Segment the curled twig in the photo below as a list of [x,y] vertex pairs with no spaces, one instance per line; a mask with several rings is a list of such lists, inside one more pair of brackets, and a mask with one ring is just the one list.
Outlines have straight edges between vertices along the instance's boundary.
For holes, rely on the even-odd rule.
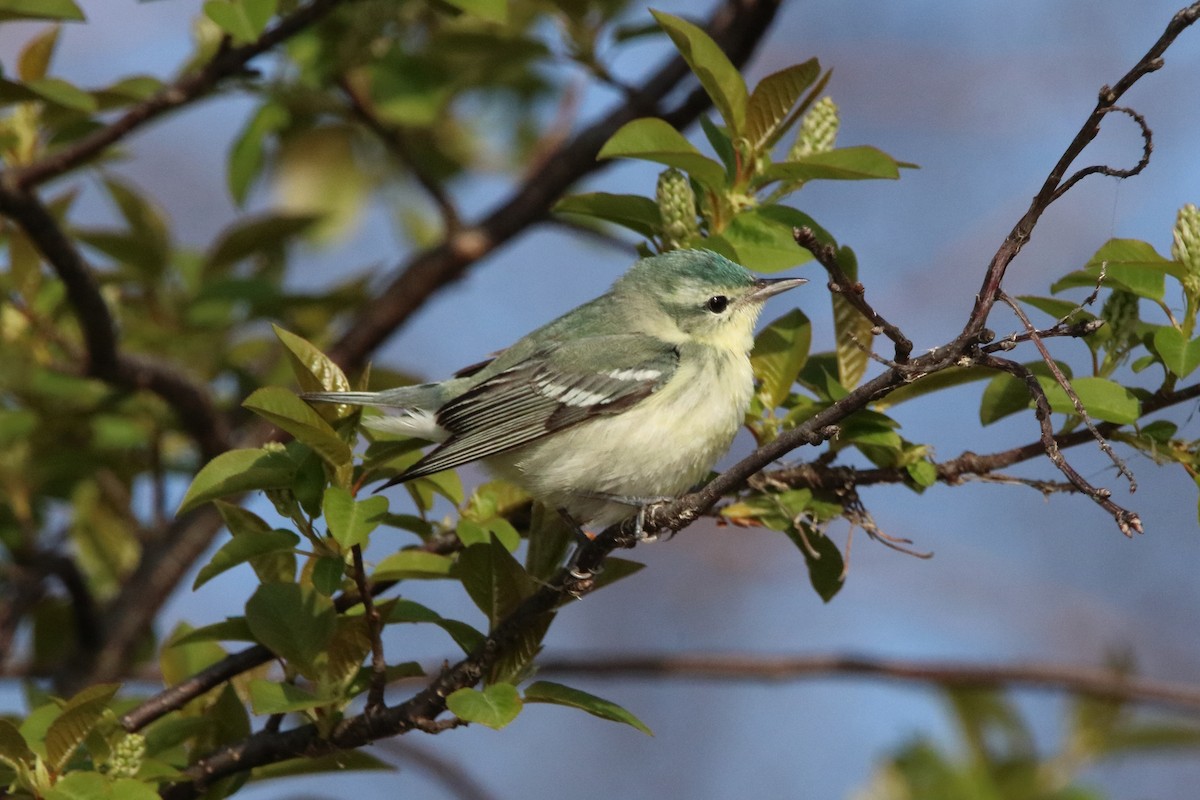
[[1061,184],[1050,197],[1049,202],[1056,200],[1068,191],[1078,182],[1089,175],[1097,174],[1120,178],[1128,178],[1137,175],[1148,166],[1153,148],[1152,132],[1143,116],[1130,108],[1122,106],[1112,106],[1098,109],[1096,113],[1100,116],[1115,112],[1126,114],[1138,124],[1143,141],[1143,153],[1136,165],[1128,169],[1120,169],[1105,165],[1094,165],[1079,169]]
[[[1115,109],[1119,98],[1144,76],[1162,67],[1164,53],[1180,34],[1200,18],[1200,3],[1194,3],[1175,14],[1160,37],[1133,67],[1112,86],[1105,86],[1100,90],[1096,105],[1049,174],[1026,212],[1009,233],[990,262],[974,306],[963,332],[964,337],[981,331],[995,302],[1007,268],[1029,239],[1042,214],[1066,190],[1062,181],[1070,166],[1098,134],[1103,117]],[[1135,174],[1143,168],[1151,147],[1150,130],[1143,119],[1129,111],[1121,110],[1133,117],[1142,129],[1144,146],[1142,159],[1131,174]],[[1075,172],[1068,182],[1072,185],[1085,176],[1101,170]],[[1119,170],[1112,170],[1106,174],[1121,174]]]

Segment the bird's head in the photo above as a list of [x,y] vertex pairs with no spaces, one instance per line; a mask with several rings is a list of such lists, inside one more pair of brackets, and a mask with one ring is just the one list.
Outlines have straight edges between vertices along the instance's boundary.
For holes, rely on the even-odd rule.
[[678,250],[643,259],[633,266],[614,286],[613,293],[641,309],[638,325],[651,328],[647,332],[675,342],[691,341],[719,347],[748,351],[752,343],[753,329],[766,298],[807,282],[801,278],[759,279],[745,268],[714,252],[703,250]]

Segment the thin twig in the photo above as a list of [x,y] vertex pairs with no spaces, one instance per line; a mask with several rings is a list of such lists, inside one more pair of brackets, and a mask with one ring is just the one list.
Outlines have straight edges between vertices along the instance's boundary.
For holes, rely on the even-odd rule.
[[1019,333],[1015,332],[979,349],[982,353],[993,353],[1012,350],[1017,344],[1031,340],[1061,337],[1084,338],[1099,330],[1106,323],[1100,319],[1091,319],[1073,323],[1059,322],[1050,328],[1029,330]]
[[[1181,33],[1200,18],[1200,3],[1194,3],[1175,14],[1163,33],[1140,60],[1112,87],[1101,87],[1096,105],[1045,180],[1027,211],[1012,229],[990,262],[974,306],[963,332],[964,336],[974,336],[983,331],[988,316],[995,302],[1007,268],[1028,241],[1041,216],[1054,201],[1062,196],[1063,178],[1070,166],[1098,134],[1103,117],[1115,109],[1119,98],[1140,79],[1163,66],[1163,54]],[[1143,162],[1151,146],[1150,130],[1143,120],[1135,114],[1134,118],[1142,129],[1144,144]],[[1068,182],[1072,185],[1085,176],[1102,170],[1092,168],[1075,173]],[[1140,171],[1142,162],[1133,171]],[[1108,174],[1120,174],[1119,169]]]
[[1041,441],[1046,455],[1073,485],[1112,515],[1122,533],[1128,537],[1143,532],[1142,523],[1137,514],[1121,507],[1111,500],[1111,492],[1107,489],[1095,487],[1074,469],[1063,456],[1054,435],[1050,420],[1052,411],[1044,390],[1033,372],[1023,365],[1013,361],[985,354],[978,359],[981,365],[1009,373],[1023,382],[1035,404],[1035,414],[1042,432]]
[[385,660],[382,641],[382,622],[377,608],[374,603],[363,560],[361,545],[355,544],[352,548],[354,578],[364,609],[364,615],[367,621],[371,647],[371,664],[372,672],[366,707],[368,713],[373,713],[384,707],[384,693],[387,680]]
[[387,124],[377,114],[367,98],[345,77],[337,83],[349,102],[351,111],[411,173],[437,208],[441,216],[444,231],[448,237],[457,231],[461,224],[460,215],[453,200],[444,187],[430,172],[422,161],[413,154],[407,134],[401,127]]
[[1038,350],[1044,362],[1057,384],[1061,387],[1072,402],[1076,412],[1101,449],[1117,468],[1119,473],[1126,477],[1130,485],[1129,492],[1134,493],[1137,488],[1136,480],[1126,463],[1115,452],[1105,437],[1100,433],[1073,387],[1044,344],[1035,327],[1016,301],[1001,289],[998,297],[1010,307],[1025,327],[1028,336]]
[[860,282],[852,281],[839,264],[836,250],[832,244],[823,243],[810,227],[793,228],[793,237],[799,246],[810,252],[825,269],[830,277],[829,290],[840,295],[894,343],[895,349],[894,361],[898,364],[906,364],[913,349],[913,343],[895,326],[882,317],[865,299],[865,289]]

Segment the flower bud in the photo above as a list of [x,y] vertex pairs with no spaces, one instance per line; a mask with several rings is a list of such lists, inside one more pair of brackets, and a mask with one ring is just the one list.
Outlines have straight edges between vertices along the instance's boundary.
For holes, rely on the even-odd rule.
[[1105,303],[1101,311],[1100,316],[1108,326],[1114,340],[1120,343],[1134,334],[1139,317],[1138,299],[1136,295],[1126,290],[1114,288]]
[[830,97],[826,96],[817,101],[805,114],[798,130],[796,140],[788,154],[788,160],[796,160],[804,156],[827,151],[834,147],[839,127],[838,107]]
[[146,752],[146,739],[142,734],[130,733],[117,742],[112,751],[108,767],[108,774],[114,778],[131,778],[136,776],[142,765]]
[[661,173],[658,179],[656,190],[656,198],[662,219],[662,232],[664,241],[669,249],[676,249],[684,246],[699,234],[696,212],[696,198],[689,180],[679,169],[671,168]]
[[1194,204],[1189,203],[1180,208],[1173,231],[1172,258],[1184,267],[1183,284],[1186,292],[1193,297],[1200,296],[1200,209]]

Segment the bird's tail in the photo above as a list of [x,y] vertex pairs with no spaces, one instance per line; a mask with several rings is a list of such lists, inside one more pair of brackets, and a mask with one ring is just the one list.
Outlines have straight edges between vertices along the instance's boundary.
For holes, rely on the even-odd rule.
[[379,432],[403,435],[436,442],[445,440],[449,434],[437,422],[436,411],[442,403],[442,385],[434,383],[394,388],[378,392],[317,392],[303,393],[299,396],[308,402],[333,403],[379,407],[400,410],[398,414],[368,417],[363,420],[363,426]]
[[379,407],[384,408],[415,409],[435,409],[439,401],[437,384],[421,384],[412,386],[400,387],[377,392],[352,391],[342,392],[309,392],[299,394],[302,399],[310,402],[333,403]]

